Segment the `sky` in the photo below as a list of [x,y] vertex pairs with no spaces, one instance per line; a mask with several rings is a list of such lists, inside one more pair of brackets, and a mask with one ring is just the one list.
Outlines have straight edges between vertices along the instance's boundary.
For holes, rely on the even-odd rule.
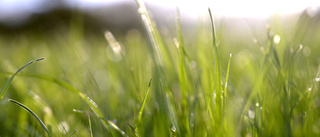
[[288,14],[297,13],[302,11],[308,7],[311,11],[319,7],[320,7],[320,0],[146,0],[156,4],[165,6],[169,6],[180,5],[181,10],[188,12],[192,15],[195,16],[200,14],[207,13],[207,7],[210,7],[212,12],[216,15],[220,16],[235,17],[256,17],[265,18],[275,13],[286,15],[284,14]]
[[[304,9],[309,8],[310,14],[318,8],[320,7],[320,0],[143,0],[149,4],[157,5],[164,8],[174,8],[179,4],[180,11],[192,17],[196,17],[200,15],[207,14],[207,8],[210,7],[213,14],[217,16],[236,17],[252,17],[265,18],[272,14],[276,13],[286,15],[284,14],[288,14],[297,13],[304,10]],[[118,2],[134,2],[134,0],[0,0],[0,20],[22,20],[29,17],[31,14],[36,13],[43,12],[52,8],[55,3],[52,1],[62,1],[66,5],[70,7],[76,7],[84,9],[93,9],[100,6],[107,5],[111,5]]]

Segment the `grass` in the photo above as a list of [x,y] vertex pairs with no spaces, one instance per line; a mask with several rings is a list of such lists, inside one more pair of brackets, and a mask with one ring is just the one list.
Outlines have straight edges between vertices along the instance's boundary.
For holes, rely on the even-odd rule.
[[[278,19],[270,20],[270,27],[262,28],[263,34],[255,33],[256,40],[251,43],[251,38],[241,37],[231,37],[229,30],[221,28],[226,25],[209,11],[205,19],[199,19],[198,28],[191,39],[187,34],[188,30],[183,21],[183,17],[177,8],[175,24],[176,30],[173,35],[163,35],[142,1],[138,0],[139,12],[146,32],[131,30],[124,36],[113,36],[111,31],[100,35],[84,31],[81,15],[76,14],[72,20],[69,30],[30,32],[13,36],[0,35],[0,81],[3,85],[0,94],[0,136],[136,136],[140,137],[149,136],[159,137],[168,136],[311,136],[320,136],[320,101],[319,88],[320,66],[318,51],[320,33],[311,30],[320,28],[315,18],[310,17],[303,12],[295,25],[277,23]],[[41,59],[31,61],[21,68],[17,67],[40,56],[47,59],[33,65],[28,65]],[[20,112],[23,110],[4,101],[8,98],[12,102],[24,108],[30,113]],[[290,32],[285,28],[291,25]],[[238,32],[244,34],[248,32]]]
[[24,105],[17,101],[10,99],[7,100],[11,102],[12,102],[24,109],[34,116],[41,125],[46,132],[47,132],[48,136],[52,137],[51,136],[51,135],[49,131],[42,121],[40,119],[34,112]]

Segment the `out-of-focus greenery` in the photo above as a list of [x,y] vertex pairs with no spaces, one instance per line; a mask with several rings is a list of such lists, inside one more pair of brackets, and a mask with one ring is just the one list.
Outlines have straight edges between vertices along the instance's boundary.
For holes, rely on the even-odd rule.
[[[320,63],[320,34],[319,15],[311,16],[305,12],[298,16],[285,20],[280,16],[275,15],[268,22],[268,27],[250,28],[251,32],[245,31],[235,32],[228,27],[228,20],[215,20],[216,36],[213,36],[209,14],[203,18],[199,18],[196,32],[190,35],[187,27],[177,21],[177,31],[170,35],[166,35],[154,25],[155,23],[141,5],[139,11],[146,30],[140,31],[135,29],[129,30],[124,36],[114,36],[109,32],[99,34],[88,32],[84,27],[80,16],[74,16],[69,26],[62,26],[49,31],[39,29],[22,33],[8,35],[0,32],[0,81],[3,86],[8,78],[22,66],[31,60],[44,57],[44,60],[27,67],[15,77],[0,103],[0,136],[47,136],[46,131],[31,114],[6,100],[14,99],[31,109],[42,120],[53,136],[153,136],[157,137],[172,136],[292,136],[320,136],[320,95],[319,91]],[[230,58],[230,68],[227,67]],[[216,45],[217,52],[213,52]],[[95,112],[102,113],[102,117]],[[94,106],[100,109],[95,111]]]

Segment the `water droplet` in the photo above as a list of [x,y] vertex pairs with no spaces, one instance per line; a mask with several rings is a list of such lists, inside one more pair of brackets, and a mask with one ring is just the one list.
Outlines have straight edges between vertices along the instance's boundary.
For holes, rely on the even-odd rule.
[[301,43],[299,46],[299,50],[300,50],[304,47],[303,46]]
[[314,78],[315,83],[316,82],[320,82],[320,78]]
[[311,91],[312,89],[313,88],[308,88],[308,91]]
[[176,132],[176,130],[175,126],[171,125],[171,128],[170,128],[172,132]]
[[279,44],[280,40],[280,36],[279,35],[275,35],[274,38],[274,42],[275,44]]
[[256,104],[257,108],[259,105],[258,101]]
[[[109,45],[107,48],[107,53],[108,57],[111,61],[116,60],[120,60],[122,59],[122,55],[121,52],[123,51],[121,46],[119,42],[118,42],[110,31],[106,31],[104,35],[105,35],[106,40],[108,41]],[[113,55],[113,56],[111,55],[112,53]],[[110,51],[111,49],[111,53]]]
[[248,114],[249,118],[254,119],[255,115],[255,112],[251,110],[248,110]]

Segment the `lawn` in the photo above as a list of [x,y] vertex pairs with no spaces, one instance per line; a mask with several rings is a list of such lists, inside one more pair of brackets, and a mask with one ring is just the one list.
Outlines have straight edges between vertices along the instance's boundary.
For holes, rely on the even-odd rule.
[[312,16],[306,12],[285,18],[276,14],[266,21],[269,25],[251,28],[247,31],[239,31],[235,32],[228,27],[229,22],[220,18],[215,18],[215,14],[208,10],[208,14],[197,21],[195,32],[191,32],[182,20],[177,8],[176,18],[172,20],[175,30],[171,30],[169,35],[157,27],[156,23],[144,5],[137,0],[140,15],[144,30],[133,29],[122,35],[114,35],[109,31],[101,30],[101,33],[94,33],[85,29],[81,16],[74,15],[69,26],[60,26],[49,31],[38,29],[21,33],[0,33],[0,84],[2,88],[0,92],[0,137],[13,136],[134,136],[142,137],[191,136],[199,137],[224,136],[234,137],[239,136],[253,137],[258,136],[320,136],[320,94],[319,90],[320,80],[320,25],[319,14]]

